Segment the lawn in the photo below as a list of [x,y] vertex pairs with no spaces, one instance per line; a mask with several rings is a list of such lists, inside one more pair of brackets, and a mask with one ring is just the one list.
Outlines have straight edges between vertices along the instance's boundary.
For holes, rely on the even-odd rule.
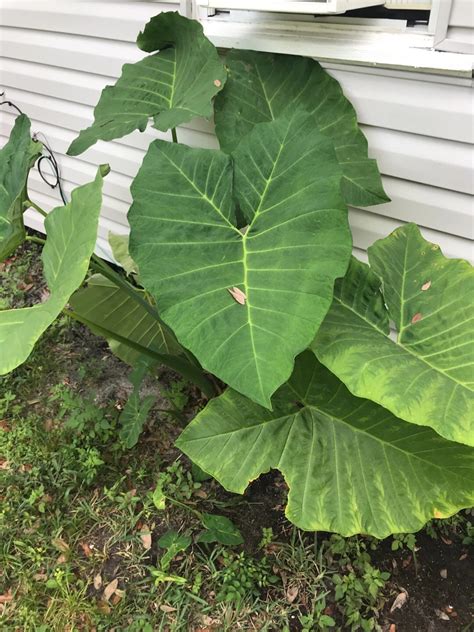
[[[253,483],[244,496],[232,495],[195,467],[173,445],[180,431],[204,403],[197,390],[166,369],[146,379],[141,393],[156,396],[143,434],[134,449],[126,450],[118,434],[118,417],[132,389],[128,376],[131,369],[110,353],[106,343],[64,316],[47,331],[26,364],[0,381],[0,627],[2,631],[124,630],[129,632],[237,630],[381,630],[405,632],[472,629],[469,589],[473,579],[470,546],[474,540],[473,512],[465,511],[447,520],[432,521],[419,533],[398,535],[386,540],[303,532],[284,519],[286,484],[280,475],[271,471]],[[0,267],[0,308],[27,306],[46,298],[38,247],[30,241]]]

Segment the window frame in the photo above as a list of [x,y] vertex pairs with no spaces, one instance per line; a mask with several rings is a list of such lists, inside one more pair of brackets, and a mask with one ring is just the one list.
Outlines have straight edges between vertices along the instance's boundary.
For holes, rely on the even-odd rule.
[[[325,63],[332,63],[385,68],[397,71],[406,71],[471,79],[474,65],[474,56],[464,51],[444,52],[442,56],[435,48],[446,38],[453,0],[433,0],[429,22],[426,26],[407,27],[403,21],[353,18],[337,20],[338,16],[333,15],[319,21],[311,20],[311,16],[234,10],[230,13],[218,13],[203,6],[208,0],[181,0],[182,10],[188,10],[185,14],[199,19],[203,25],[205,33],[219,48],[244,48],[298,55],[312,56]],[[225,0],[209,0],[221,3]]]

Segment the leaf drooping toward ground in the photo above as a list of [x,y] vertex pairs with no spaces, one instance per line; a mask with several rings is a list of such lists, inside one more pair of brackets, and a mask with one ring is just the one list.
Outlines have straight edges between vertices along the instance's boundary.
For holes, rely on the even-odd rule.
[[[75,312],[89,321],[91,330],[94,331],[94,324],[102,329],[138,344],[142,347],[164,354],[179,355],[182,350],[175,337],[169,329],[163,326],[146,306],[138,303],[124,290],[100,274],[96,274],[88,279],[87,286],[80,289],[71,297],[71,304]],[[113,353],[126,363],[135,366],[141,356],[139,351],[109,336],[107,341]],[[98,335],[103,335],[103,331],[97,331]]]
[[309,350],[297,359],[293,376],[273,397],[273,411],[269,411],[230,389],[209,403],[188,426],[177,441],[178,447],[203,469],[211,474],[229,491],[243,493],[250,481],[271,469],[280,469],[289,487],[286,515],[295,524],[304,530],[337,532],[345,536],[362,533],[384,538],[393,533],[416,531],[437,513],[446,517],[473,503],[473,451],[466,446],[447,441],[428,428],[419,428],[398,419],[376,403],[354,397],[338,379],[319,363]]
[[151,19],[137,38],[138,47],[147,52],[159,51],[134,64],[124,64],[122,73],[116,84],[105,88],[94,111],[94,123],[79,134],[68,149],[69,155],[79,155],[99,140],[108,141],[122,137],[138,129],[144,132],[151,117],[157,129],[165,131],[187,122],[196,117],[210,117],[212,113],[212,99],[226,82],[226,71],[213,44],[204,36],[202,26],[198,21],[186,19],[175,12],[163,12]]
[[258,123],[274,120],[286,112],[302,108],[312,114],[313,124],[334,143],[337,157],[343,171],[342,188],[343,196],[347,203],[362,206],[384,203],[390,201],[383,188],[376,161],[369,158],[366,138],[358,127],[356,113],[350,102],[344,95],[338,82],[313,59],[300,56],[240,50],[232,50],[225,59],[230,71],[226,85],[216,98],[215,109],[216,132],[222,149],[229,152],[233,151],[245,135]]
[[[291,374],[295,356],[309,346],[332,301],[334,279],[344,274],[350,257],[351,240],[346,207],[340,195],[341,172],[331,142],[317,131],[309,114],[295,111],[288,117],[259,125],[244,139],[232,159],[221,152],[156,141],[151,145],[132,187],[133,203],[129,213],[131,254],[139,267],[142,282],[155,299],[163,321],[172,328],[180,343],[197,357],[204,368],[247,396],[268,407],[271,395]],[[238,229],[233,194],[249,227],[244,234]]]
[[36,159],[41,154],[42,148],[41,143],[32,141],[30,133],[30,121],[26,115],[22,114],[16,118],[9,140],[0,151],[0,262],[6,258],[24,241],[26,234],[23,219],[24,203],[27,198],[26,186],[29,172]]
[[69,204],[56,208],[48,214],[45,223],[47,238],[42,254],[42,258],[45,278],[51,295],[45,302],[31,307],[0,311],[0,375],[7,373],[17,367],[27,359],[38,339],[56,318],[69,301],[71,295],[82,283],[88,270],[90,258],[94,250],[97,236],[98,222],[102,201],[102,189],[103,177],[108,171],[108,167],[99,167],[95,180],[74,190]]
[[[474,268],[466,261],[444,257],[438,246],[425,240],[415,224],[407,224],[368,249],[370,266],[353,260],[344,279],[337,282],[333,304],[312,346],[320,361],[339,377],[355,395],[372,399],[406,421],[424,426],[430,426],[447,439],[474,446]],[[389,318],[393,321],[398,333],[396,342],[389,335]],[[430,286],[426,288],[426,278],[431,280]]]

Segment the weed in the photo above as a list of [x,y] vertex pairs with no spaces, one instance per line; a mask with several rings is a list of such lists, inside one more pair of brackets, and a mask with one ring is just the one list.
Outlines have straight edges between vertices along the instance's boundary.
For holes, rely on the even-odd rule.
[[271,568],[268,558],[264,557],[258,560],[246,556],[244,552],[236,553],[223,549],[219,558],[222,568],[214,573],[213,577],[220,589],[217,595],[217,600],[220,601],[240,603],[246,596],[258,596],[263,588],[267,588],[279,581],[279,578],[273,574]]
[[401,549],[406,548],[414,553],[416,546],[416,536],[412,533],[407,534],[393,534],[393,540],[391,546],[391,551],[396,551]]

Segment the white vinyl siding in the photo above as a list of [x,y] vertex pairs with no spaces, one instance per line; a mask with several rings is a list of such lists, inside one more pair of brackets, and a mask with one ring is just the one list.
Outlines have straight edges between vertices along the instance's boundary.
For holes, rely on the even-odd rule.
[[474,54],[474,0],[450,0],[451,6],[448,21],[447,29],[443,31],[439,42],[436,43],[437,50]]
[[[58,156],[66,192],[92,178],[98,164],[109,162],[112,169],[104,184],[104,201],[98,246],[105,253],[108,230],[121,233],[128,231],[126,215],[130,202],[130,184],[140,165],[150,139],[169,137],[149,127],[145,134],[135,133],[110,143],[99,142],[79,157],[65,157],[65,151],[80,129],[92,123],[94,107],[104,86],[116,81],[123,63],[139,60],[143,55],[134,45],[136,35],[150,17],[160,11],[177,9],[179,4],[132,1],[119,3],[110,0],[97,2],[19,2],[0,12],[0,85],[8,95],[32,120],[33,131],[42,133]],[[447,255],[472,259],[473,217],[473,118],[472,81],[466,78],[369,68],[355,65],[325,62],[325,66],[339,81],[354,105],[368,142],[370,155],[378,160],[387,192],[393,202],[364,209],[350,209],[356,252],[363,257],[364,251],[374,240],[387,234],[403,221],[414,221],[420,225],[426,238],[439,243]],[[217,148],[212,122],[194,121],[178,130],[179,141],[193,146]],[[59,196],[41,180],[36,170],[30,176],[29,187],[35,200],[48,209],[59,204]],[[6,141],[14,120],[14,110],[0,108],[0,146]],[[32,227],[41,228],[41,221],[30,212],[28,217]]]

